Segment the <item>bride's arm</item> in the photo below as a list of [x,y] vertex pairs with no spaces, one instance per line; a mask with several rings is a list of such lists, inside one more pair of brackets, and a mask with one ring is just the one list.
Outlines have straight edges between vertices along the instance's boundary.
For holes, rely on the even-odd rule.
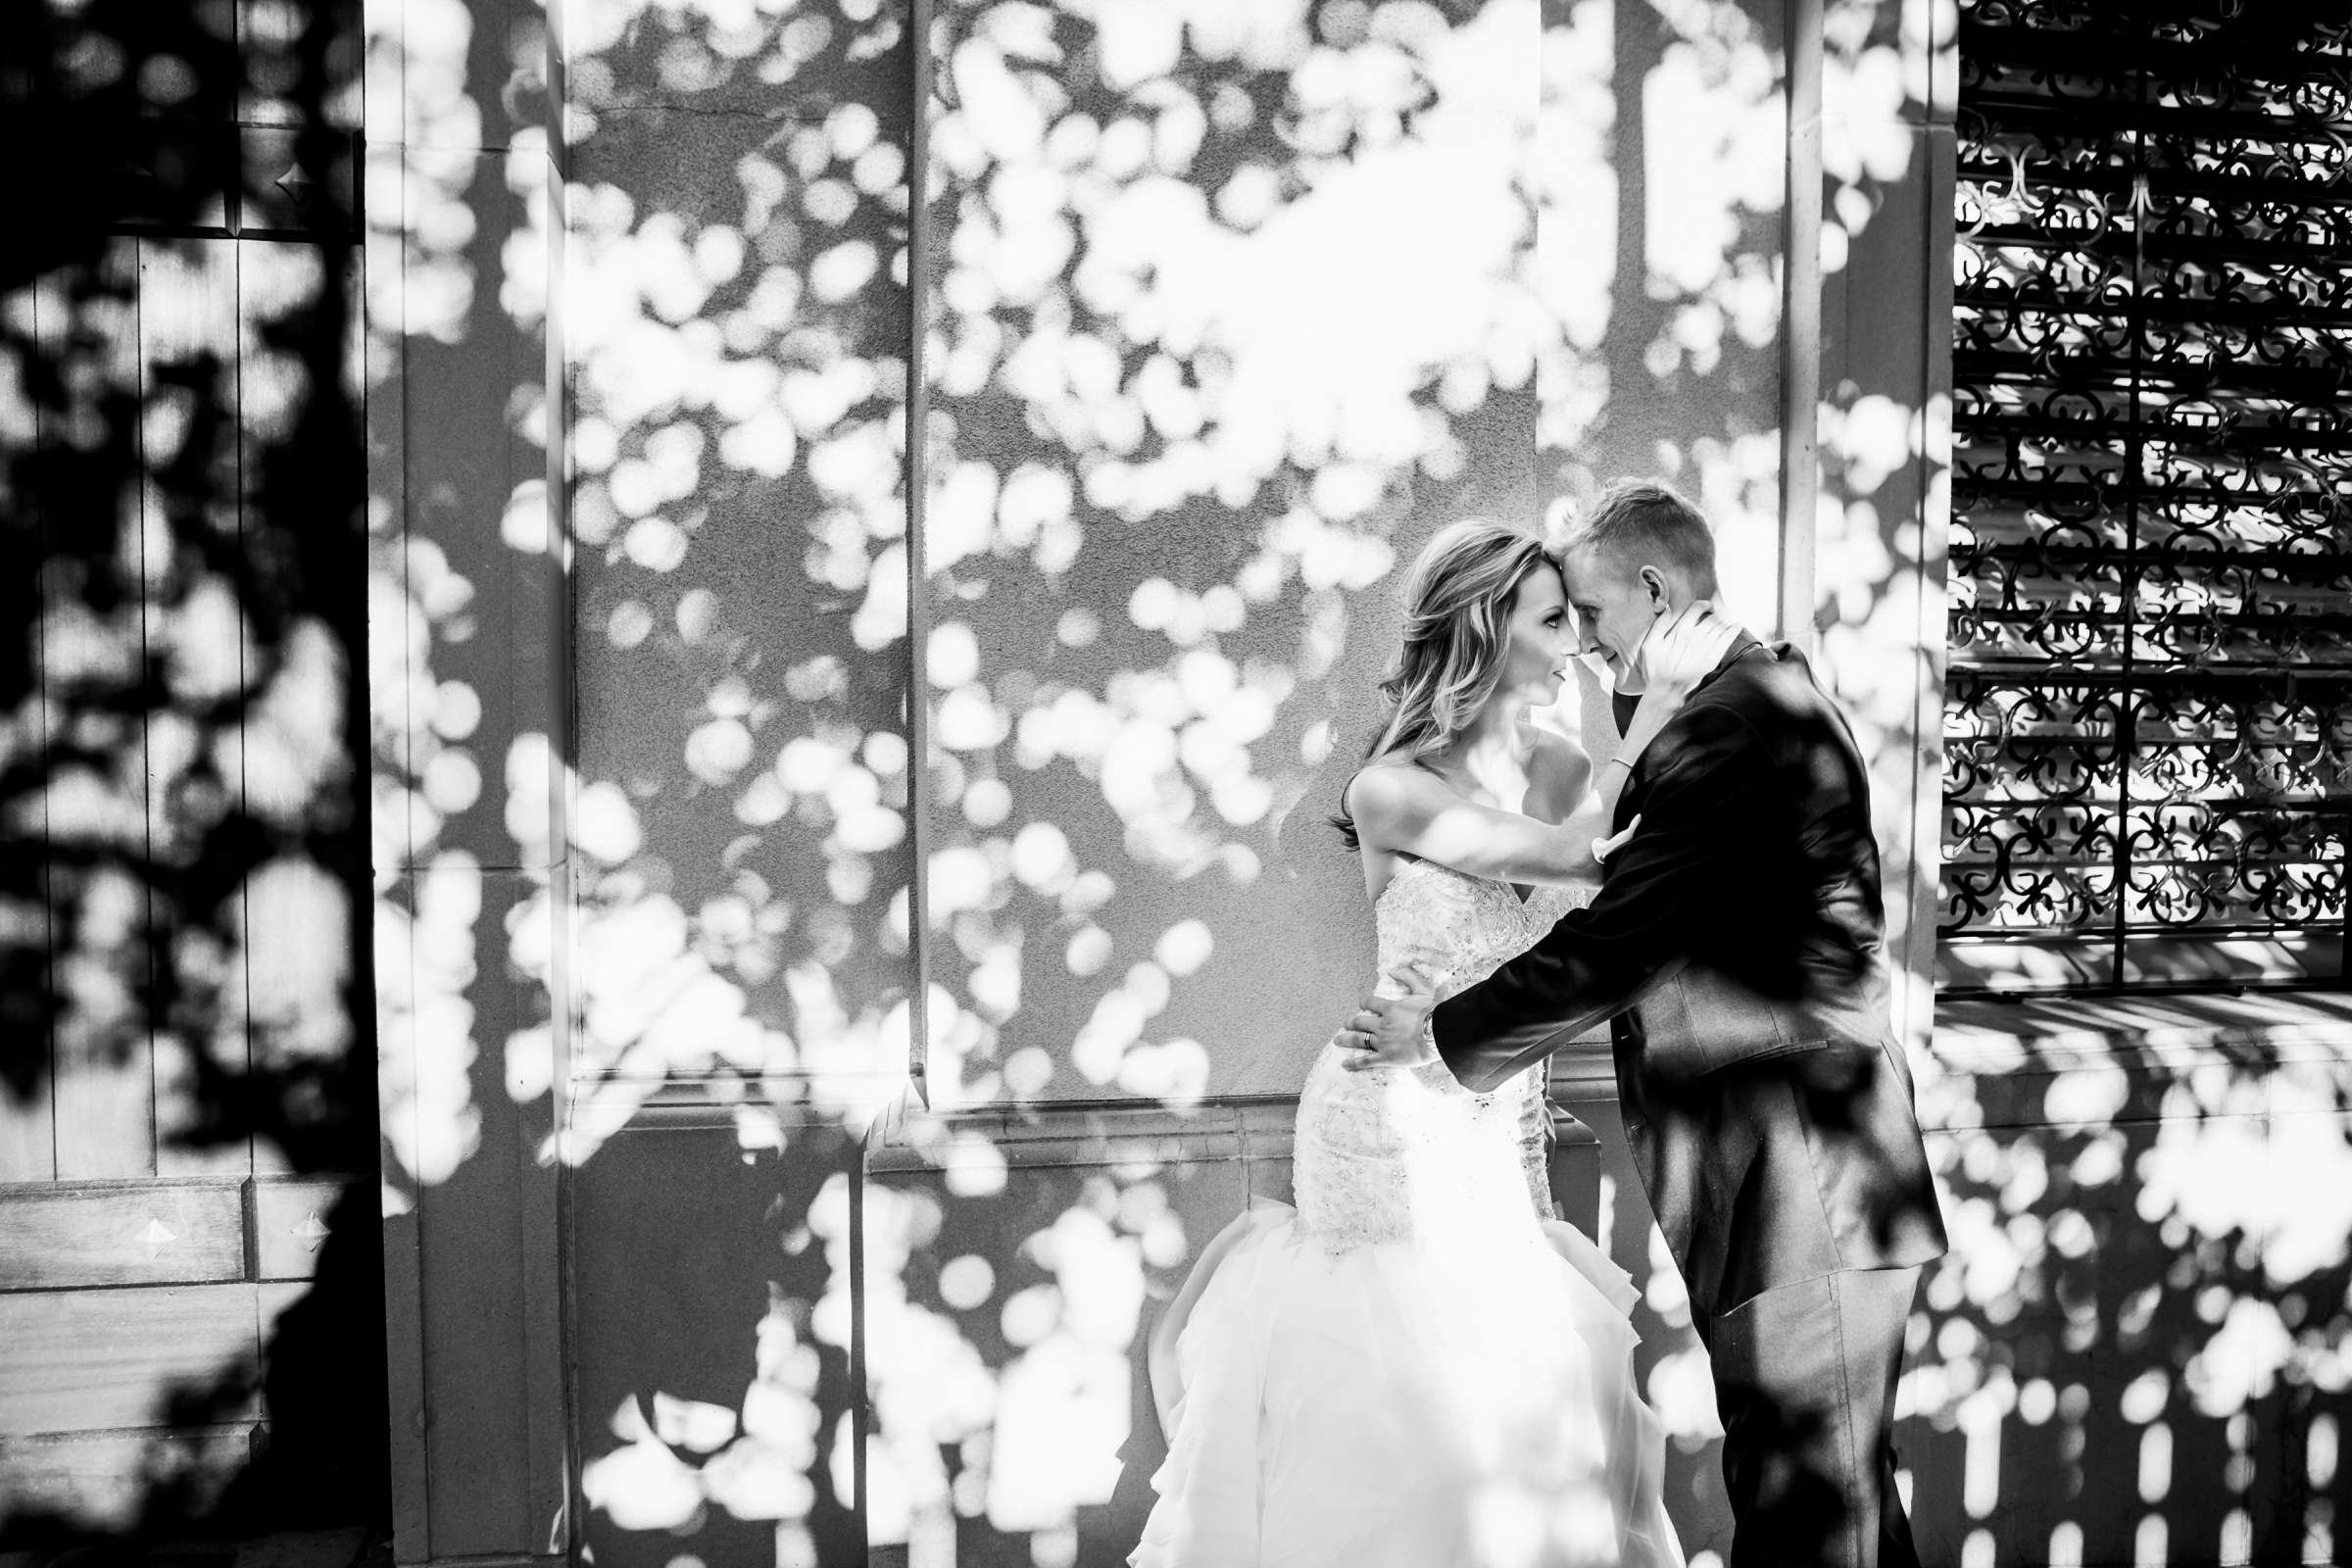
[[1524,883],[1553,883],[1592,879],[1597,874],[1591,839],[1581,810],[1559,824],[1471,802],[1436,776],[1407,764],[1381,764],[1364,768],[1348,785],[1345,806],[1364,846],[1429,859],[1474,876]]

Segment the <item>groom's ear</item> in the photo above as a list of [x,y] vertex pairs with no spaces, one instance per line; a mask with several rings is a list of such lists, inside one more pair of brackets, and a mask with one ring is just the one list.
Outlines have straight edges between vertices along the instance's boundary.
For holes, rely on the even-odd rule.
[[1672,609],[1670,590],[1661,570],[1655,566],[1645,565],[1640,568],[1639,577],[1648,597],[1654,613],[1663,613]]

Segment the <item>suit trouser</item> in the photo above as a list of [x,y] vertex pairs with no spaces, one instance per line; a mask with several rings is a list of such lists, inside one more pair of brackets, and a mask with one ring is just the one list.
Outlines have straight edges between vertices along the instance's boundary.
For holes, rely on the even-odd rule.
[[1707,1335],[1724,1432],[1724,1467],[1735,1522],[1730,1568],[1918,1568],[1919,1561],[1895,1482],[1891,1432],[1895,1388],[1902,1360],[1905,1326],[1922,1270],[1913,1267],[1838,1273],[1764,1292],[1711,1321]]

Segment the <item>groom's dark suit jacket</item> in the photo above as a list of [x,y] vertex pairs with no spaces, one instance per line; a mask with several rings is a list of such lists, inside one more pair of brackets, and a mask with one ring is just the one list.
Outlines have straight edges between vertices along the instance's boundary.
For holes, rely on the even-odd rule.
[[1913,1107],[1909,1070],[1889,1026],[1878,856],[1870,825],[1867,772],[1848,727],[1794,652],[1746,641],[1735,647],[1636,762],[1616,811],[1619,826],[1641,816],[1638,832],[1610,858],[1594,904],[1566,916],[1532,950],[1438,1007],[1432,1019],[1439,1052],[1465,1086],[1485,1092],[1603,1018],[1613,1018],[1614,1052],[1628,1134],[1651,1201],[1703,1322],[1767,1290],[1841,1270],[1908,1266],[1939,1255],[1945,1244]]

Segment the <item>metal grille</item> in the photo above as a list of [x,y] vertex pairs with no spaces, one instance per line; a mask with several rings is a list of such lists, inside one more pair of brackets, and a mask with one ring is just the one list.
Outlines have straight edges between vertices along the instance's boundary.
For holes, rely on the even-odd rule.
[[2265,0],[2150,4],[2142,0],[1962,0],[1957,142],[1950,659],[1946,691],[1941,980],[1949,992],[2330,983],[2344,978],[2347,819],[2352,812],[2352,10]]

